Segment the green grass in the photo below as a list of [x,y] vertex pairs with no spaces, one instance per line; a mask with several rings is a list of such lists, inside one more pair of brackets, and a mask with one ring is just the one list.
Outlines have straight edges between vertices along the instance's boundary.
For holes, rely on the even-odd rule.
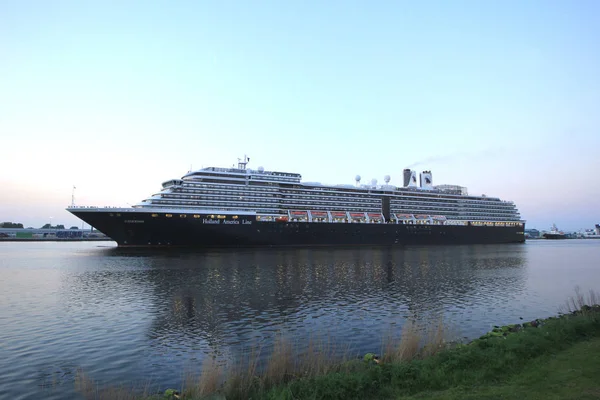
[[436,392],[428,391],[410,396],[401,396],[397,399],[445,399],[449,400],[488,399],[530,399],[534,400],[569,399],[585,400],[590,399],[600,399],[600,337],[590,340],[575,344],[569,348],[554,354],[546,354],[528,362],[520,373],[515,373],[503,383],[495,385],[483,385],[479,386],[463,385]]
[[[251,398],[282,399],[342,399],[359,398],[363,399],[438,398],[546,398],[598,398],[600,386],[590,383],[595,372],[600,372],[599,354],[600,344],[600,313],[595,312],[582,315],[550,319],[540,328],[531,328],[503,337],[494,337],[477,340],[468,345],[444,351],[434,356],[409,362],[356,366],[355,370],[328,374],[310,379],[300,379],[267,391],[254,392]],[[545,390],[544,394],[537,395],[536,391]]]

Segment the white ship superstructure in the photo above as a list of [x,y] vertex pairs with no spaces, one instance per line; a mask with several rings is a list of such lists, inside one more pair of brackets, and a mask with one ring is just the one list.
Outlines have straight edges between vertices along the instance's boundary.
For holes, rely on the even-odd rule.
[[341,222],[459,224],[507,226],[523,224],[520,215],[513,202],[485,196],[469,196],[465,187],[449,185],[434,186],[431,171],[422,171],[418,183],[416,171],[404,170],[404,186],[390,185],[390,177],[386,176],[382,185],[373,180],[367,184],[361,183],[361,176],[356,176],[354,185],[326,185],[314,182],[301,182],[301,174],[263,170],[262,166],[255,170],[246,167],[249,160],[245,157],[236,168],[224,168],[210,167],[188,172],[182,178],[164,182],[161,191],[142,201],[135,208],[172,209],[202,212],[214,210],[231,213],[255,213],[258,219],[266,220],[284,218],[294,221],[319,222]]

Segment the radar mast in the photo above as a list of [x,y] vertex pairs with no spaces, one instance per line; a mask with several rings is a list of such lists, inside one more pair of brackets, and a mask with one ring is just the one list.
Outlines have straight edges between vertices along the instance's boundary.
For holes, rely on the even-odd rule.
[[243,162],[239,157],[238,160],[238,169],[240,169],[245,170],[246,168],[247,162],[248,164],[250,160],[245,154],[243,160]]

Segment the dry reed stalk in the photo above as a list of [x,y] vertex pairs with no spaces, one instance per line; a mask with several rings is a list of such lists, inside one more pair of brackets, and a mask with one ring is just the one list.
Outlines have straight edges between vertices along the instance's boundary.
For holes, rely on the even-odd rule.
[[91,399],[97,390],[97,386],[93,380],[86,374],[81,370],[77,370],[74,381],[75,385],[75,390],[83,395],[87,399]]
[[445,325],[441,316],[433,328],[429,330],[426,343],[422,351],[424,357],[435,355],[444,349],[446,344],[446,338],[447,334]]
[[320,339],[310,338],[307,348],[297,356],[298,361],[296,369],[296,374],[306,377],[312,377],[325,374],[335,369],[339,369],[348,360],[350,353],[350,345],[342,347],[341,358],[337,350],[341,348],[335,344],[328,335],[326,340]]
[[260,356],[262,349],[261,345],[258,347],[252,347],[246,357],[241,358],[237,363],[225,370],[225,374],[226,378],[224,386],[224,390],[228,397],[239,398],[246,398],[252,388],[258,384],[262,385],[262,383],[258,377],[257,373]]
[[[438,353],[446,347],[446,338],[448,335],[447,329],[443,322],[441,316],[438,322],[427,329],[412,320],[407,321],[402,328],[400,340],[394,339],[393,335],[390,331],[384,339],[382,347],[382,362],[394,362],[409,361],[417,358],[430,356]],[[424,338],[423,332],[428,332]]]
[[410,319],[402,328],[400,342],[396,350],[395,359],[398,361],[407,361],[415,359],[419,356],[421,337],[419,326]]
[[309,340],[307,347],[299,356],[298,368],[297,372],[298,374],[306,377],[315,376],[319,374],[326,361],[326,357],[325,353],[329,346],[325,346],[322,342],[317,343],[312,336]]
[[559,307],[559,312],[566,314],[572,313],[578,311],[585,312],[582,308],[587,305],[588,306],[600,305],[600,294],[592,289],[589,290],[587,297],[581,292],[581,288],[577,285],[574,290],[575,292],[575,296],[572,296],[568,299],[567,299],[563,305]]
[[187,395],[193,394],[193,397],[210,395],[215,393],[220,389],[222,380],[223,371],[224,369],[222,363],[218,362],[217,354],[210,354],[203,360],[201,373],[196,384],[191,386],[186,385],[185,387],[190,389],[186,390]]
[[274,385],[285,382],[287,378],[295,372],[295,357],[293,348],[291,342],[282,335],[280,334],[275,339],[273,345],[273,349],[269,358],[267,364],[263,377],[267,385]]
[[581,292],[581,290],[579,286],[578,285],[575,289],[575,294],[576,292],[575,298],[573,304],[578,308],[576,309],[581,309],[584,304],[585,306],[585,301],[584,296]]
[[182,387],[182,392],[186,397],[189,396],[193,397],[197,396],[199,378],[201,373],[196,372],[191,370],[186,370],[184,373]]
[[78,370],[75,377],[75,390],[81,394],[85,399],[94,400],[134,400],[141,397],[143,398],[148,396],[148,386],[142,394],[136,392],[130,388],[126,388],[122,386],[118,387],[114,387],[110,386],[102,389],[95,381],[82,371]]
[[393,329],[390,325],[387,332],[382,340],[381,352],[381,359],[380,357],[381,362],[387,363],[395,361],[396,356],[399,345],[399,340],[394,338]]
[[381,362],[385,363],[411,360],[417,357],[419,353],[421,339],[420,328],[414,321],[408,319],[402,327],[400,339],[395,339],[391,331],[384,337],[384,341],[382,347],[382,353]]
[[589,305],[592,306],[596,305],[600,305],[600,294],[595,291],[592,289],[590,289],[589,292]]

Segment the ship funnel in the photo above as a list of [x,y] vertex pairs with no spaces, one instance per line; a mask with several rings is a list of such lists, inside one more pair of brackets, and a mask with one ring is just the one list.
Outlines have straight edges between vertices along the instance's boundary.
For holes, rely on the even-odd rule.
[[403,172],[404,187],[414,187],[414,188],[418,187],[416,171],[411,170],[406,168]]
[[403,185],[404,187],[408,186],[408,184],[410,180],[410,169],[404,169],[403,174]]
[[432,176],[432,175],[431,171],[423,171],[420,175],[420,187],[423,189],[429,190],[433,189]]
[[403,172],[403,185],[404,187],[408,187],[411,181],[411,177],[413,173],[414,172],[409,169],[404,169]]

